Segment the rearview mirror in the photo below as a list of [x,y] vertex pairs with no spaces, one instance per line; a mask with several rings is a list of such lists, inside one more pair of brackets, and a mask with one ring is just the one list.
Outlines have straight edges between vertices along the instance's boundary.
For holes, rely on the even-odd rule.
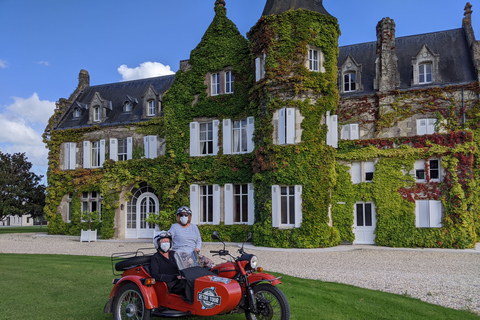
[[212,231],[211,238],[215,240],[220,240],[219,233],[218,231],[214,231],[213,233]]

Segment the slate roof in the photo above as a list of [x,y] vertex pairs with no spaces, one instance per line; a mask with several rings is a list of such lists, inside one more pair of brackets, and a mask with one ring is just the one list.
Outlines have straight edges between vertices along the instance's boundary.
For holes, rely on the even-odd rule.
[[[174,75],[156,77],[144,79],[92,86],[85,88],[72,105],[62,117],[54,130],[78,128],[91,126],[88,122],[89,113],[87,107],[97,91],[101,97],[111,103],[111,110],[107,109],[107,118],[97,125],[104,126],[124,124],[146,121],[148,119],[142,119],[143,109],[143,96],[147,91],[150,86],[153,86],[157,94],[162,95],[170,88],[176,76]],[[123,110],[125,101],[138,101],[138,103],[133,103],[133,108],[132,112],[124,112]],[[80,108],[82,113],[80,118],[74,118],[73,113],[76,108]]]
[[[415,58],[425,43],[435,54],[439,54],[439,70],[441,81],[431,84],[431,86],[442,86],[467,83],[472,82],[476,80],[475,68],[464,29],[460,28],[451,30],[396,38],[396,51],[398,59],[398,68],[400,76],[400,89],[412,89],[411,82],[413,75],[412,62],[412,58]],[[340,47],[340,53],[338,59],[338,68],[342,66],[349,55],[351,55],[357,63],[362,65],[361,81],[364,87],[362,92],[342,94],[342,96],[349,96],[359,94],[367,94],[375,92],[373,88],[375,73],[376,47],[376,42],[371,42]],[[425,85],[417,86],[417,88],[426,87]]]
[[323,6],[323,0],[267,0],[262,16],[270,15],[275,13],[277,15],[289,10],[304,9],[314,11],[323,14],[330,15]]

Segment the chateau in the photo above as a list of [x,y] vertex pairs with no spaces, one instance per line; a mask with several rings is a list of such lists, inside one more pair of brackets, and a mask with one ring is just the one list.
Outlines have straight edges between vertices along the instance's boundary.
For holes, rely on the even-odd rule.
[[226,1],[216,0],[214,19],[188,60],[181,61],[176,75],[90,86],[88,71],[80,70],[78,86],[68,99],[61,99],[45,131],[44,139],[49,149],[49,163],[46,212],[50,234],[77,234],[88,225],[84,213],[94,213],[100,220],[92,222],[104,238],[151,238],[156,230],[170,228],[178,206],[188,205],[193,211],[192,223],[198,224],[205,241],[213,230],[219,230],[229,241],[240,241],[252,230],[254,244],[261,246],[310,248],[334,246],[343,243],[406,247],[466,248],[475,246],[480,229],[480,153],[480,106],[479,93],[480,44],[473,35],[471,4],[466,4],[461,28],[396,38],[394,20],[386,18],[377,23],[377,42],[338,47],[340,31],[337,19],[328,13],[321,0],[267,0],[262,16],[244,38],[227,16]]

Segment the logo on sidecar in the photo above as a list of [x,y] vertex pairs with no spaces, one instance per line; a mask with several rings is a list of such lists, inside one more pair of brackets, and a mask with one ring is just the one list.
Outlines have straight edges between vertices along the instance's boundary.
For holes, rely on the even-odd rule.
[[198,292],[197,295],[197,300],[203,305],[202,309],[210,309],[215,307],[216,306],[221,304],[221,297],[217,295],[215,287],[209,287],[211,288],[206,288],[201,291],[203,292]]

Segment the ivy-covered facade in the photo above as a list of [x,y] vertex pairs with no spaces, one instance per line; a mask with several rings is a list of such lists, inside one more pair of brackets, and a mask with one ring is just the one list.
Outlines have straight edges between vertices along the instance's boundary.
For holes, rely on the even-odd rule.
[[[467,5],[462,29],[431,36],[396,38],[394,20],[384,19],[377,25],[377,42],[339,48],[340,26],[319,1],[267,1],[263,15],[244,38],[227,16],[225,0],[216,0],[215,17],[200,42],[175,75],[90,87],[88,72],[81,70],[78,89],[67,99],[62,98],[46,129],[44,137],[49,149],[49,163],[46,212],[50,234],[76,234],[87,225],[85,213],[92,212],[101,219],[93,222],[103,238],[150,238],[157,229],[168,229],[174,221],[176,208],[187,204],[193,211],[192,222],[198,224],[205,241],[213,230],[218,230],[231,241],[240,241],[252,230],[254,243],[261,246],[310,248],[333,246],[342,243],[364,243],[400,247],[436,247],[465,248],[474,246],[480,231],[478,131],[480,108],[478,78],[480,51],[471,26],[471,6]],[[456,39],[461,37],[453,61],[444,39]],[[446,71],[448,64],[458,72]]]

